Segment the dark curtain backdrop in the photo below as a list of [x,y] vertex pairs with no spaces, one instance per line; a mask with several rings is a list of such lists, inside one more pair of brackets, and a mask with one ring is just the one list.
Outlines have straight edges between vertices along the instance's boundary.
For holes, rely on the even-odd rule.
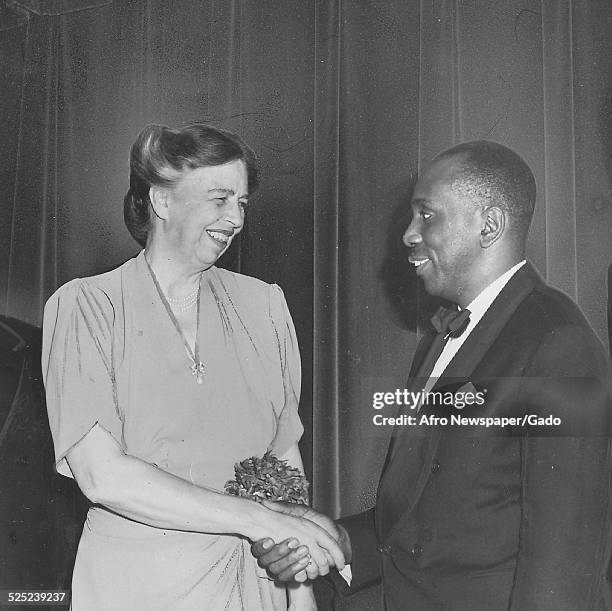
[[127,186],[129,146],[140,128],[149,121],[174,125],[202,119],[240,132],[260,155],[263,183],[251,209],[248,228],[223,265],[282,285],[295,320],[303,354],[304,378],[301,412],[307,431],[302,445],[317,507],[336,515],[356,511],[372,502],[387,442],[385,433],[373,433],[371,392],[402,387],[429,304],[407,264],[400,242],[414,175],[434,153],[464,139],[491,138],[517,149],[534,169],[539,187],[538,206],[528,251],[544,277],[576,299],[603,340],[607,340],[606,275],[612,256],[612,37],[612,5],[605,0],[409,0],[205,0],[105,2],[23,0],[1,9],[2,91],[0,105],[4,157],[0,169],[0,296],[6,314],[40,325],[43,302],[57,286],[72,278],[97,273],[117,265],[138,251],[122,223],[122,198]]

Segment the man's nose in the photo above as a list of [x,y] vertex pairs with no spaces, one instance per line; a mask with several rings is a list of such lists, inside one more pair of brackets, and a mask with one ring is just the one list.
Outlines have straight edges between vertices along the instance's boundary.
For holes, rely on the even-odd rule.
[[414,217],[412,221],[406,230],[403,235],[403,243],[408,247],[414,247],[422,241],[422,238],[419,232]]

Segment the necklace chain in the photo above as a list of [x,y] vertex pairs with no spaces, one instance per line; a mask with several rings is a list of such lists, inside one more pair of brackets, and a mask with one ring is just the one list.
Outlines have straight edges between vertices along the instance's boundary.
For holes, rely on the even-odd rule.
[[[202,272],[200,275],[197,288],[187,299],[191,299],[195,296],[194,303],[197,303],[196,322],[196,331],[193,352],[172,310],[169,299],[165,296],[154,272],[147,258],[145,258],[148,268],[159,296],[166,310],[169,317],[173,323],[176,330],[182,339],[188,355],[191,361],[190,369],[192,374],[196,377],[196,381],[199,385],[203,383],[203,378],[206,368],[204,363],[200,361],[199,354],[199,344],[198,340],[200,319],[200,292],[202,277]],[[179,311],[185,311],[192,307],[193,303],[188,305],[175,307]]]

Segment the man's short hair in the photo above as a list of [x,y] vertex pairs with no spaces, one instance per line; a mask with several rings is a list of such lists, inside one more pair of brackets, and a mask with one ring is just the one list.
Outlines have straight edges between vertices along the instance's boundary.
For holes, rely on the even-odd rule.
[[479,140],[460,144],[440,153],[435,159],[457,157],[457,165],[453,173],[451,189],[460,195],[470,199],[475,205],[497,206],[506,212],[510,218],[516,237],[524,241],[527,236],[534,209],[536,194],[536,184],[532,171],[524,160],[516,153],[509,148],[493,141]]

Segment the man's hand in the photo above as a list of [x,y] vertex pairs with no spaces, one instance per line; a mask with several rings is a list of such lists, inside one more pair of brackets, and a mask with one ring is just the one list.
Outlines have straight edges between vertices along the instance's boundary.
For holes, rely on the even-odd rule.
[[[309,549],[294,538],[287,539],[277,544],[271,539],[267,538],[253,543],[251,547],[253,555],[258,559],[260,565],[264,568],[276,579],[283,581],[294,580],[300,582],[318,577],[321,573],[310,561]],[[349,561],[351,554],[350,540],[344,528],[338,526],[328,517],[304,505],[266,502],[265,506],[271,510],[310,520],[326,530],[338,543],[347,561]],[[334,562],[328,557],[329,566],[334,566]]]

